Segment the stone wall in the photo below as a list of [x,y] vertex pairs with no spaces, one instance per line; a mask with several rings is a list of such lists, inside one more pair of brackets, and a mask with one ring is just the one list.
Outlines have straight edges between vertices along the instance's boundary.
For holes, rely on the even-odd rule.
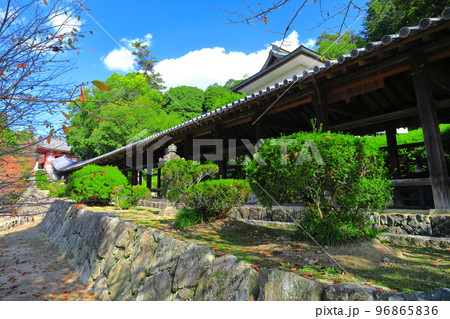
[[[438,237],[450,237],[450,215],[432,215],[407,212],[397,213],[389,211],[381,214],[377,213],[368,214],[374,223],[374,228],[382,231],[397,234],[403,234],[427,236]],[[302,206],[275,206],[271,209],[266,208],[258,205],[244,205],[232,209],[230,217],[242,219],[269,221],[284,222],[293,222],[292,218],[297,219],[301,217],[302,211]],[[161,210],[165,209],[168,204],[167,200],[149,199],[140,199],[138,203],[139,206],[149,207]]]
[[114,215],[105,213],[94,213],[84,209],[78,210],[75,205],[57,199],[46,214],[41,225],[61,252],[71,261],[78,270],[82,282],[92,287],[102,300],[385,300],[410,298],[429,300],[450,300],[450,290],[442,288],[430,293],[415,293],[412,297],[406,293],[381,293],[372,288],[358,288],[348,285],[330,285],[305,278],[296,274],[279,270],[262,270],[258,272],[248,264],[231,255],[217,256],[210,248],[174,239],[160,232],[131,223],[122,221]]
[[[266,208],[258,205],[245,205],[233,208],[230,213],[230,217],[235,218],[241,219],[260,220],[268,221],[287,222],[292,222],[292,218],[290,217],[297,218],[301,215],[302,207],[300,206],[281,206],[283,207],[276,206],[271,209]],[[153,199],[139,199],[138,206],[147,207],[162,210],[169,206],[167,200]],[[289,217],[286,213],[286,212],[290,215]]]
[[46,212],[52,204],[54,200],[54,198],[49,197],[44,193],[32,185],[31,187],[27,188],[15,205],[0,207],[0,232],[20,225],[26,223],[34,221],[34,216],[42,214]]
[[396,213],[388,212],[383,214],[373,213],[371,215],[371,219],[374,223],[374,228],[382,231],[383,232],[387,232],[395,234],[403,234],[427,236],[438,237],[450,237],[450,215],[433,215],[409,213]]

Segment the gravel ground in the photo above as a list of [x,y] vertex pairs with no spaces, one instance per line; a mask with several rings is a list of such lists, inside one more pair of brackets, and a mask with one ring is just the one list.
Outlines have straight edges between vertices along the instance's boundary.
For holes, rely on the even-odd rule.
[[35,216],[34,221],[5,231],[0,231],[0,301],[7,300],[11,301],[50,300],[65,301],[86,300],[97,300],[92,291],[84,292],[86,287],[77,280],[78,276],[74,269],[52,244],[47,236],[38,226],[41,216]]

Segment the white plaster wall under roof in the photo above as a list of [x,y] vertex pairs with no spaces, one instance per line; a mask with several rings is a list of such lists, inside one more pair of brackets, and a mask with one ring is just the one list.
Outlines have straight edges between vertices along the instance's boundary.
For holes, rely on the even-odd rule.
[[[296,53],[297,49],[274,64],[271,70],[262,70],[256,74],[257,78],[253,80],[251,80],[253,76],[249,78],[249,82],[238,89],[239,92],[244,92],[248,94],[259,91],[261,89],[266,89],[267,86],[272,85],[277,82],[281,82],[285,79],[291,79],[293,75],[301,75],[304,70],[311,69],[317,65],[324,65],[324,63],[302,52]],[[268,72],[258,77],[258,73],[263,73],[264,71]],[[315,52],[311,50],[307,49],[309,51]]]

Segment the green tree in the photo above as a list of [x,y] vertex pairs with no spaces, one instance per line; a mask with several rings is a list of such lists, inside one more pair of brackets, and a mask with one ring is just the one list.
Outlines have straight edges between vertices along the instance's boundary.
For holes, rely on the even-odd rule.
[[140,68],[140,69],[146,76],[148,82],[152,89],[162,90],[166,88],[162,85],[164,82],[160,74],[154,71],[154,65],[157,61],[156,58],[151,55],[151,51],[147,49],[148,45],[143,45],[137,41],[131,45],[137,50],[132,52],[133,55],[136,56],[136,62]]
[[204,97],[203,109],[205,112],[213,110],[225,105],[245,96],[245,94],[240,94],[232,92],[230,88],[238,84],[241,81],[236,81],[231,79],[226,82],[225,86],[221,86],[216,83],[210,86],[205,90]]
[[366,43],[362,37],[352,34],[352,32],[347,31],[340,35],[338,34],[328,34],[325,30],[319,37],[316,44],[319,48],[315,51],[328,59],[336,59],[339,55],[343,54],[347,54],[353,49],[361,47]]
[[[72,110],[71,117],[71,122],[67,139],[68,143],[73,146],[72,151],[78,156],[83,159],[94,157],[114,150],[125,145],[129,139],[146,130],[146,134],[140,137],[144,138],[154,133],[159,132],[182,122],[182,118],[176,113],[170,115],[161,108],[165,97],[157,91],[151,88],[144,74],[136,73],[130,73],[126,76],[114,74],[107,79],[106,84],[112,91],[102,91],[96,88],[84,92],[88,101],[81,110],[73,102],[68,108]],[[116,102],[103,102],[113,95]]]
[[185,119],[189,119],[201,115],[203,110],[204,94],[203,90],[195,87],[185,86],[178,86],[180,87],[171,88],[166,92],[165,96],[168,101],[165,106],[165,110],[171,114],[175,113],[180,115],[184,117]]
[[367,2],[368,10],[363,25],[365,29],[364,31],[364,35],[368,41],[377,41],[387,34],[393,34],[398,33],[400,27],[417,25],[420,20],[425,17],[439,17],[446,6],[450,6],[448,0],[435,0],[431,1],[427,0],[388,0],[384,1],[372,0]]

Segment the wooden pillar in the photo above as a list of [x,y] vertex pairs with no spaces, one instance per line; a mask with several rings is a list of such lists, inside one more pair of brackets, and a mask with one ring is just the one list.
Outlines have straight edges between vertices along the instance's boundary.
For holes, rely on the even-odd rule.
[[418,110],[422,126],[429,170],[434,202],[436,209],[450,209],[450,190],[447,181],[447,171],[442,143],[439,128],[436,112],[434,108],[434,101],[425,60],[423,53],[412,57],[412,76],[414,84]]
[[132,186],[137,185],[138,178],[137,174],[138,172],[136,168],[136,154],[134,151],[132,155],[131,172],[131,184]]
[[[161,189],[161,168],[158,168],[157,173],[157,188],[160,189]],[[157,195],[160,196],[160,191],[159,192],[158,190]]]
[[152,169],[151,167],[147,167],[147,173],[146,177],[147,177],[146,183],[146,187],[149,189],[153,188],[152,187]]
[[313,102],[316,110],[317,126],[322,125],[322,131],[325,132],[329,130],[329,121],[327,103],[327,98],[325,89],[318,83],[314,80],[314,84],[316,88],[315,96]]
[[193,153],[193,139],[191,135],[187,135],[185,136],[184,145],[183,143],[184,154],[181,155],[181,157],[183,157],[187,160],[192,160],[193,158],[192,151]]
[[221,151],[222,152],[222,156],[221,160],[215,162],[219,166],[219,170],[217,178],[226,178],[227,169],[226,156],[226,151],[228,147],[228,140],[225,139],[224,136],[222,127],[220,125],[216,125],[214,129],[215,133],[214,132],[214,137],[217,139],[222,139],[223,143],[222,144],[223,150],[216,149],[216,153]]
[[397,179],[400,177],[399,170],[399,160],[397,144],[396,135],[396,128],[390,128],[386,130],[386,134],[387,146],[389,161],[389,175],[393,177],[391,178]]
[[131,178],[131,184],[132,186],[137,185],[138,185],[138,172],[134,167],[131,172],[132,173]]
[[265,138],[264,123],[267,115],[263,115],[262,117],[259,116],[263,113],[259,112],[256,112],[254,116],[252,123],[255,123],[252,125],[253,129],[253,137],[249,139],[254,141],[252,142],[256,143],[260,140]]
[[139,171],[138,172],[138,185],[142,185],[143,181],[143,171],[141,170]]

